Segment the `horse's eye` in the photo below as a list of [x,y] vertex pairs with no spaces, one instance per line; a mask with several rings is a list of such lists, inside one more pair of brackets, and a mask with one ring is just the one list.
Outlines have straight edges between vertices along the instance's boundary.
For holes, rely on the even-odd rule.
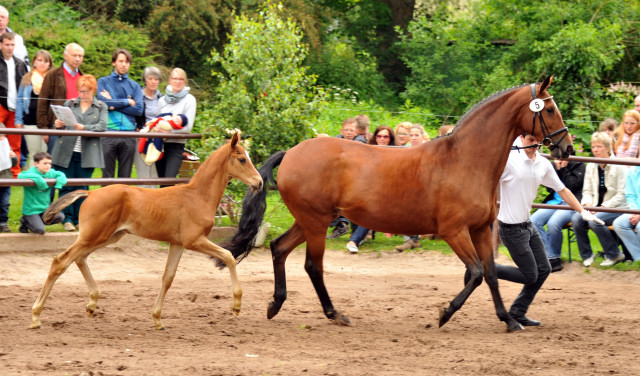
[[555,111],[554,107],[550,107],[546,109],[546,112],[549,114],[554,114],[555,112]]
[[246,163],[246,159],[244,158],[240,158],[239,161],[241,164],[245,164]]

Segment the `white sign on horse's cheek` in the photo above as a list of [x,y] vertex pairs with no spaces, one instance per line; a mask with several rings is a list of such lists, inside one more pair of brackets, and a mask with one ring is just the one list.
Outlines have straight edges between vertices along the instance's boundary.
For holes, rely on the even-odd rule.
[[544,102],[542,99],[536,98],[531,101],[529,105],[530,110],[534,112],[541,112],[544,107]]

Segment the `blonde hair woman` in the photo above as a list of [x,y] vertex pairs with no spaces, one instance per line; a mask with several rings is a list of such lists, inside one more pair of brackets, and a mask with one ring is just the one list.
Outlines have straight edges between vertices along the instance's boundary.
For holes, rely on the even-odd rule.
[[410,129],[413,123],[409,122],[402,122],[395,126],[396,144],[399,146],[411,146],[406,144],[410,143],[409,142],[409,139]]
[[[160,98],[158,103],[159,113],[170,113],[173,115],[185,115],[187,119],[187,125],[180,129],[174,129],[166,132],[175,133],[191,133],[195,120],[197,103],[195,97],[190,94],[190,89],[186,72],[180,68],[174,68],[171,72],[169,78],[169,84],[166,89],[164,96]],[[167,139],[164,143],[164,156],[156,162],[157,173],[159,177],[176,177],[181,166],[186,139]]]
[[[34,56],[31,71],[24,75],[18,88],[15,116],[15,123],[17,128],[37,129],[37,106],[41,88],[46,74],[51,68],[53,64],[52,58],[49,52],[45,50],[38,50]],[[42,152],[47,151],[47,145],[42,136],[38,135],[24,135],[24,139],[26,143],[30,161],[29,166],[33,167],[33,156],[38,152]]]
[[621,158],[629,157],[632,158],[637,158],[640,140],[640,132],[637,131],[640,129],[640,112],[633,110],[629,110],[624,113],[621,124],[617,129],[614,138],[616,139],[613,150],[616,157]]
[[[583,187],[581,204],[585,206],[614,208],[627,208],[625,194],[626,166],[604,163],[588,163],[586,168]],[[589,266],[594,262],[595,256],[592,250],[588,234],[589,229],[593,230],[601,243],[606,259],[599,265],[604,266],[611,266],[625,258],[624,254],[620,252],[617,241],[608,228],[622,213],[594,212],[595,216],[603,221],[603,225],[592,221],[586,222],[579,213],[575,213],[571,220],[584,266]],[[610,136],[604,132],[595,132],[591,138],[591,147],[594,157],[603,159],[616,158],[611,156],[612,141]]]

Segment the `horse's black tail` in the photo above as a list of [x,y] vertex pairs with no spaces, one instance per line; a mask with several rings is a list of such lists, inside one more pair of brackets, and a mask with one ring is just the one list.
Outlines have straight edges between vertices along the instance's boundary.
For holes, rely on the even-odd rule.
[[[277,189],[277,183],[274,178],[273,171],[281,162],[285,155],[286,151],[280,151],[269,157],[258,171],[263,180],[264,184],[263,189],[258,192],[254,193],[249,189],[243,201],[241,218],[236,232],[230,240],[219,245],[231,252],[235,259],[239,262],[247,256],[253,248],[255,238],[260,228],[266,209],[266,201],[267,189],[272,188]],[[225,267],[224,263],[218,259],[217,266],[221,268]]]

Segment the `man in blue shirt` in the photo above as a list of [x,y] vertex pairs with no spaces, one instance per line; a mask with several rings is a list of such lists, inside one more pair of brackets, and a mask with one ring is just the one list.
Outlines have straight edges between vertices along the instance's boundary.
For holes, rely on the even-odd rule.
[[[136,132],[136,117],[143,114],[143,95],[141,87],[138,83],[128,78],[128,73],[132,59],[131,53],[125,49],[117,49],[112,56],[113,71],[110,76],[101,77],[98,81],[98,99],[107,104],[109,110],[108,125],[108,131],[117,131]],[[102,170],[104,178],[111,178],[115,176],[116,160],[118,164],[118,177],[130,177],[136,149],[136,138],[116,138],[102,137],[101,141],[105,160],[105,166]]]

